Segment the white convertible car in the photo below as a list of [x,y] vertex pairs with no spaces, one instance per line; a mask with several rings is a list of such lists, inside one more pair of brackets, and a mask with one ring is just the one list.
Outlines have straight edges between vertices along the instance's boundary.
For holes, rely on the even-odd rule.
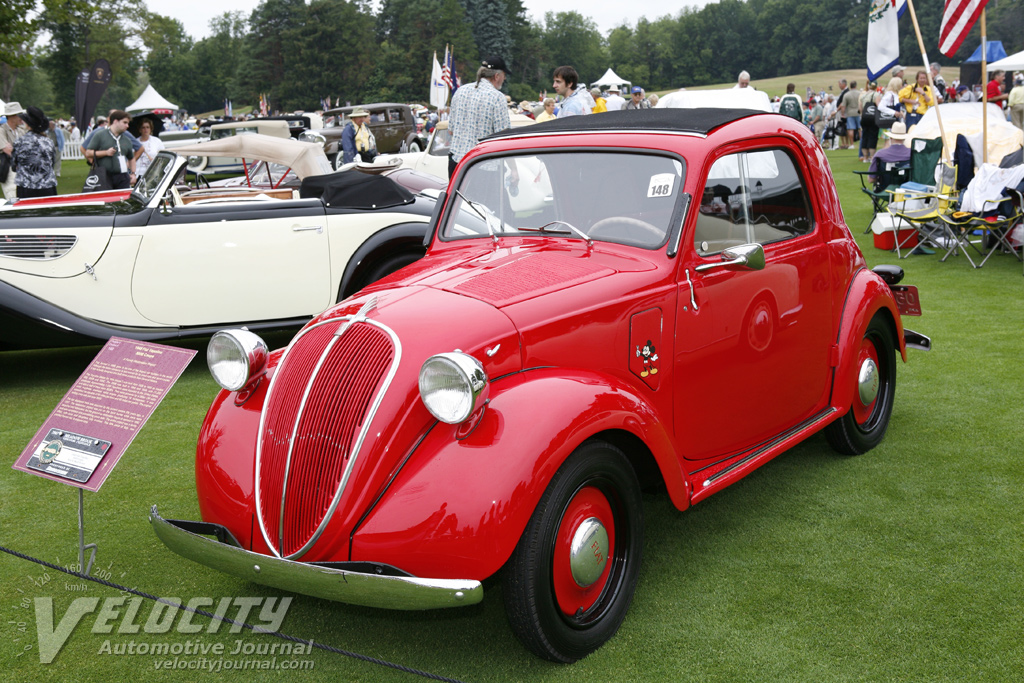
[[[350,170],[334,174],[319,145],[256,135],[242,135],[161,152],[132,190],[23,200],[0,207],[0,349],[39,348],[101,343],[112,336],[151,340],[208,335],[228,325],[253,329],[298,326],[337,301],[423,256],[423,242],[438,191],[413,192],[389,177]],[[200,154],[245,158],[247,174],[227,185],[197,188],[184,184],[187,157]]]

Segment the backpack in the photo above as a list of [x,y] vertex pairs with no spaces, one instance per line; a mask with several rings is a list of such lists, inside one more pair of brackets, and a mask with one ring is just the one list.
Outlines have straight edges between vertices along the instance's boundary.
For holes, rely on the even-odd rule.
[[779,113],[790,117],[800,121],[802,120],[801,109],[798,99],[795,95],[786,95],[781,99]]

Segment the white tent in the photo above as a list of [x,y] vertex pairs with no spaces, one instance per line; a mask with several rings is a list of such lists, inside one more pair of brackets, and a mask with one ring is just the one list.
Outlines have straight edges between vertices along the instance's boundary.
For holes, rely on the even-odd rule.
[[772,112],[770,99],[765,92],[751,88],[738,88],[719,90],[684,90],[668,93],[659,99],[656,108],[733,108],[752,109],[767,112]]
[[150,83],[141,95],[133,104],[126,108],[126,112],[131,113],[136,111],[155,110],[177,110],[180,108],[175,104],[171,103],[158,93]]
[[[939,105],[947,149],[952,152],[955,148],[957,134],[964,134],[974,153],[976,167],[982,164],[982,103],[977,103],[949,103]],[[1020,148],[1024,142],[1024,132],[1007,122],[1003,113],[997,104],[991,102],[988,106],[987,136],[988,162],[997,164],[1006,155]],[[935,107],[928,110],[917,124],[911,127],[904,144],[911,147],[913,139],[934,139],[939,137],[939,129]]]
[[598,87],[604,89],[612,86],[616,86],[623,92],[628,91],[631,85],[631,81],[621,78],[609,67],[605,74],[597,81],[590,84],[590,87]]
[[1024,70],[1024,50],[994,62],[988,63],[987,68],[990,73],[994,70],[1015,71]]

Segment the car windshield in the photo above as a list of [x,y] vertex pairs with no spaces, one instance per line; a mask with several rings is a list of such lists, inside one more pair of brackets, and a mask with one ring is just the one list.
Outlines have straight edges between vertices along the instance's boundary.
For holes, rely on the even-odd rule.
[[451,139],[451,131],[447,128],[437,128],[434,132],[429,153],[430,155],[437,156],[447,157],[450,151]]
[[168,154],[157,154],[150,164],[144,175],[137,180],[133,190],[133,194],[140,196],[146,204],[154,196],[173,163],[174,157]]
[[478,161],[460,176],[452,205],[441,233],[443,239],[479,238],[509,234],[547,234],[621,243],[653,249],[665,243],[683,184],[685,168],[681,159],[662,155],[619,152],[569,151],[519,155]]
[[250,126],[244,126],[211,130],[211,140],[221,139],[237,135],[252,134],[259,134],[259,126],[254,125]]
[[270,163],[260,160],[251,163],[248,167],[247,175],[249,184],[256,186],[267,186],[276,187],[284,183],[294,181],[298,181],[298,177],[291,168],[283,164],[275,163]]

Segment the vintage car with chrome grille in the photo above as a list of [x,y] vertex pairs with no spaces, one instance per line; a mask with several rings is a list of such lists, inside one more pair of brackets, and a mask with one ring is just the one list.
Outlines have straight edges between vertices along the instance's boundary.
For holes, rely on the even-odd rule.
[[[22,200],[0,207],[0,350],[94,344],[115,336],[152,340],[209,335],[228,325],[246,325],[251,329],[297,327],[339,300],[424,255],[423,242],[438,193],[412,192],[390,176],[368,175],[356,170],[333,173],[319,145],[253,134],[233,136],[159,153],[133,189]],[[246,159],[245,175],[203,188],[185,184],[187,159],[199,153]]]
[[[696,505],[820,430],[838,453],[861,454],[880,444],[893,416],[897,364],[909,348],[930,349],[929,339],[904,327],[904,316],[921,314],[916,287],[899,284],[903,270],[892,266],[869,270],[844,220],[827,160],[807,127],[777,114],[731,109],[672,109],[576,117],[503,132],[484,140],[461,161],[433,219],[428,255],[313,318],[285,348],[272,351],[251,330],[223,330],[209,342],[208,364],[220,387],[199,436],[195,465],[201,521],[172,520],[154,505],[149,518],[158,537],[178,554],[248,581],[355,605],[400,609],[457,607],[482,601],[484,580],[498,575],[511,629],[532,652],[555,661],[572,663],[615,635],[635,594],[643,547],[642,489],[665,493],[680,511]],[[550,188],[545,201],[516,206],[527,184],[541,181]]]

